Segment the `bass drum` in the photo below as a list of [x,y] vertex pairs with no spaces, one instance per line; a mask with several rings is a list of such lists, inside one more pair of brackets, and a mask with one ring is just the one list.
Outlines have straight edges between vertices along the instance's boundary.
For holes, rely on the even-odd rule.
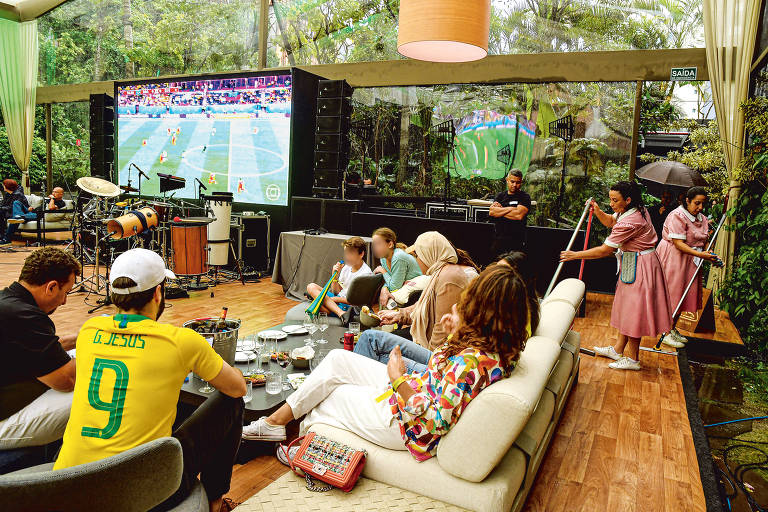
[[198,276],[208,273],[207,254],[208,250],[207,239],[207,222],[187,222],[179,223],[173,222],[171,226],[171,243],[173,254],[173,270],[176,275],[183,276]]
[[118,239],[127,238],[152,228],[156,228],[159,224],[159,219],[155,210],[150,207],[144,207],[130,211],[126,214],[111,220],[107,221],[107,229],[112,235],[112,239]]

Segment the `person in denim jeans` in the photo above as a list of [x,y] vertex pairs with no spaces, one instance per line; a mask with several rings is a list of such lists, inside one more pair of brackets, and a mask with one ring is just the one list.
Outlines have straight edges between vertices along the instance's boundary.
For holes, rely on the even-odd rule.
[[395,346],[399,346],[402,354],[402,359],[405,364],[407,373],[411,374],[416,373],[423,374],[426,370],[428,361],[433,352],[414,342],[391,333],[378,330],[368,330],[361,334],[358,342],[355,346],[354,352],[385,364],[388,363],[390,354]]

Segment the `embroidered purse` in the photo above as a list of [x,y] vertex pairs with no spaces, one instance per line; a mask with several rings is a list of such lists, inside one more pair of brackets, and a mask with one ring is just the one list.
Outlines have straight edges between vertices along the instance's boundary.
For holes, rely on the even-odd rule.
[[[290,452],[290,448],[296,444],[301,443],[297,452],[291,461],[291,469],[301,476],[298,470],[302,471],[306,479],[308,491],[325,492],[335,487],[349,493],[354,487],[362,472],[366,459],[367,453],[363,450],[359,450],[311,432],[305,436],[298,438],[291,443],[286,450],[286,457]],[[317,486],[313,479],[319,480],[329,485],[323,486]]]
[[629,284],[635,283],[636,273],[638,254],[637,252],[623,252],[621,256],[620,277],[622,283]]

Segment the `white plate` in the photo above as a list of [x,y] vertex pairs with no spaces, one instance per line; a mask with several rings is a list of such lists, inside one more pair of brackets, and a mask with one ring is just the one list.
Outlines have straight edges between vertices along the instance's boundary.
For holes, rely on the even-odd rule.
[[287,339],[287,334],[281,330],[266,330],[260,332],[257,334],[259,338],[265,339],[269,337],[273,338],[277,338],[278,340]]
[[290,325],[282,327],[282,331],[288,334],[293,335],[298,335],[307,334],[308,330],[301,325]]
[[245,363],[249,361],[252,361],[256,359],[256,355],[252,352],[236,352],[235,356],[235,360],[236,362]]

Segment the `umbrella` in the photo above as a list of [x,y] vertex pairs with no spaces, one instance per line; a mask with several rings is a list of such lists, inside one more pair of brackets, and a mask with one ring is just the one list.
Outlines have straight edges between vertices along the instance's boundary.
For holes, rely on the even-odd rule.
[[[330,288],[333,281],[337,279],[340,272],[336,271],[324,286],[321,291],[321,292],[314,300],[305,311],[307,313],[313,318],[315,318]],[[344,263],[342,259],[340,263]]]
[[650,163],[642,167],[636,171],[636,177],[645,182],[651,194],[658,195],[664,187],[671,187],[679,189],[687,189],[694,186],[706,186],[707,183],[700,173],[684,164],[674,161],[664,160]]

